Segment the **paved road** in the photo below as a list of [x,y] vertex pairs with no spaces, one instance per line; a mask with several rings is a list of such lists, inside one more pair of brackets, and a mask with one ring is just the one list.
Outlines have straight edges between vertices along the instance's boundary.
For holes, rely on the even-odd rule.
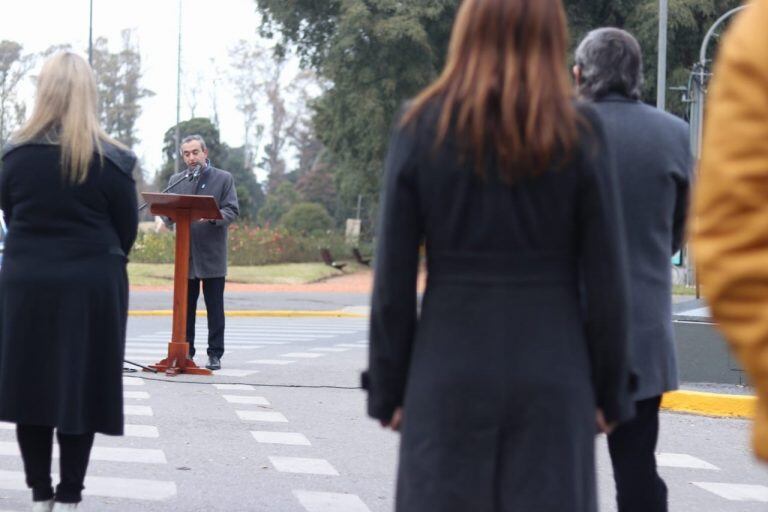
[[[86,486],[89,494],[80,509],[86,512],[189,511],[286,512],[391,512],[398,438],[364,417],[364,394],[357,388],[359,371],[366,365],[365,319],[229,318],[227,326],[227,353],[223,360],[224,369],[212,377],[160,377],[137,373],[125,378],[127,436],[123,438],[98,437]],[[683,512],[748,512],[768,510],[768,471],[752,462],[747,446],[748,422],[663,414],[660,447],[664,475],[670,486],[671,510]],[[29,510],[28,491],[24,488],[21,463],[15,448],[14,434],[9,425],[0,425],[0,512]],[[170,330],[170,318],[132,317],[129,322],[128,358],[145,364],[161,358]],[[598,445],[601,510],[613,510],[611,478],[603,440]],[[200,323],[197,332],[204,337],[205,325]]]

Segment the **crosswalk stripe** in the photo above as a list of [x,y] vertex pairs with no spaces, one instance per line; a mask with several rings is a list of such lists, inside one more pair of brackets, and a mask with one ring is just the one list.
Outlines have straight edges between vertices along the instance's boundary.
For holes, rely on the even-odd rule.
[[302,433],[263,431],[251,431],[252,435],[257,442],[267,444],[276,444],[291,445],[310,446],[311,444],[309,440]]
[[214,375],[221,376],[242,377],[246,377],[259,372],[256,370],[232,369],[222,369],[214,372]]
[[371,512],[370,510],[357,495],[339,493],[319,492],[300,490],[296,490],[292,492],[304,508],[309,512]]
[[346,347],[322,347],[320,348],[313,348],[309,350],[311,351],[326,352],[332,352],[337,353],[344,352],[350,350],[350,348]]
[[761,502],[768,503],[768,487],[761,485],[755,485],[708,482],[692,482],[692,484],[730,501],[751,502]]
[[140,391],[124,391],[123,394],[124,398],[129,399],[142,399],[142,400],[151,398],[148,392]]
[[133,405],[124,405],[124,415],[133,416],[153,416],[153,412],[151,406]]
[[339,476],[338,472],[327,460],[311,458],[268,456],[270,461],[277,471],[281,472],[307,474],[322,475],[330,475]]
[[231,390],[250,391],[254,391],[255,387],[251,385],[241,384],[213,384],[213,386],[220,390]]
[[[127,448],[95,446],[91,449],[90,459],[95,460],[115,462],[143,463],[156,464],[166,464],[167,461],[163,450],[153,449]],[[17,442],[12,442],[0,441],[0,456],[20,456],[19,446]],[[59,448],[57,444],[53,445],[53,458],[59,458]]]
[[265,398],[260,396],[240,395],[221,395],[227,402],[237,404],[263,405],[266,406],[270,405],[270,402]]
[[126,377],[123,377],[123,385],[126,386],[142,386],[144,385],[144,381],[142,379]]
[[318,358],[324,356],[325,354],[309,352],[294,352],[290,353],[282,354],[281,357],[285,357],[300,358],[307,359]]
[[273,411],[245,411],[239,410],[235,412],[241,420],[248,421],[270,422],[283,423],[287,423],[288,419],[281,413]]
[[340,343],[335,345],[336,347],[357,348],[367,348],[367,345],[356,344],[350,343]]
[[159,438],[159,431],[157,427],[152,425],[126,424],[124,426],[124,432],[125,436],[129,437],[150,438]]
[[718,471],[721,469],[716,466],[696,457],[690,455],[674,453],[656,453],[656,459],[657,465],[663,467],[697,469],[714,470]]
[[248,361],[248,363],[256,364],[269,365],[285,365],[290,364],[296,361],[287,360],[265,359],[256,360]]

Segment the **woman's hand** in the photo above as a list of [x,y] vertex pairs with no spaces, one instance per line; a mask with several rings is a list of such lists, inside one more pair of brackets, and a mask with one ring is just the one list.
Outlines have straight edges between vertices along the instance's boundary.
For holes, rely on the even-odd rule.
[[380,422],[382,427],[389,428],[394,431],[399,431],[401,426],[403,416],[402,407],[397,407],[394,412],[391,419],[389,421],[381,420]]
[[603,411],[599,407],[596,411],[596,424],[599,432],[609,434],[616,428],[617,424],[616,422],[608,423],[606,422]]

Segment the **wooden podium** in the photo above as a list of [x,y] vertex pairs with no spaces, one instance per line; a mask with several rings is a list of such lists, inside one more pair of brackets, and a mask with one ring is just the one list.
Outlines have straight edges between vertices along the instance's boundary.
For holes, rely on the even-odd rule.
[[197,367],[192,359],[188,358],[189,348],[186,337],[190,241],[190,227],[192,222],[202,219],[213,220],[222,219],[221,213],[213,196],[187,195],[160,193],[142,193],[144,200],[149,204],[151,213],[171,218],[176,224],[173,312],[173,324],[171,341],[168,345],[168,357],[149,367],[165,372],[169,377],[184,373],[202,375],[212,375],[211,370]]

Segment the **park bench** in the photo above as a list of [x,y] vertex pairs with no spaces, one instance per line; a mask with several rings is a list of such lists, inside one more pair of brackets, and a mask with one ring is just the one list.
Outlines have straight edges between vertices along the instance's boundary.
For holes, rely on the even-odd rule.
[[363,258],[363,257],[358,248],[354,248],[352,249],[353,255],[358,263],[366,266],[370,266],[371,258]]
[[343,269],[346,265],[346,263],[342,263],[334,261],[328,248],[322,248],[320,252],[321,252],[321,256],[325,264],[343,272]]

